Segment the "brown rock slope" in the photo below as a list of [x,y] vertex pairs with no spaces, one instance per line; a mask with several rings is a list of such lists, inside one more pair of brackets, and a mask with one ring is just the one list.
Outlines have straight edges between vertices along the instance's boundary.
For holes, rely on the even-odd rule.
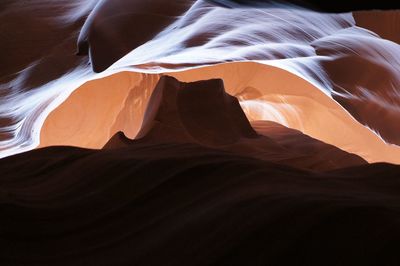
[[[171,77],[165,77],[159,82],[146,113],[139,140],[130,140],[118,133],[101,151],[69,147],[51,147],[39,149],[0,160],[0,265],[147,265],[302,265],[306,266],[361,265],[398,265],[400,261],[397,244],[400,239],[400,167],[387,164],[364,165],[327,172],[302,170],[289,166],[258,159],[264,153],[286,156],[300,151],[303,155],[303,162],[320,156],[322,160],[330,156],[324,151],[331,150],[331,157],[337,164],[358,159],[296,132],[272,123],[253,123],[257,131],[268,136],[258,136],[243,115],[236,99],[225,93],[220,79],[193,83],[181,83]],[[259,149],[255,155],[248,150],[248,146]]]
[[400,10],[382,11],[376,10],[374,11],[361,11],[353,12],[354,17],[357,25],[358,26],[368,29],[376,33],[381,37],[385,39],[390,40],[399,44],[400,44]]

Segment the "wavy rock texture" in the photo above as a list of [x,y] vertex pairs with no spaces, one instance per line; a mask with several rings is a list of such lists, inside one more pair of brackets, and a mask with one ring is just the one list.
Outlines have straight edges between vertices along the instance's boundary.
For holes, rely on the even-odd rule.
[[[299,130],[310,136],[340,148],[348,152],[357,154],[371,162],[384,161],[396,163],[400,157],[399,150],[396,146],[388,145],[372,132],[360,124],[354,119],[339,105],[328,96],[309,83],[294,75],[281,69],[260,64],[247,62],[232,63],[178,72],[168,74],[186,82],[219,78],[223,78],[227,92],[239,98],[242,107],[250,121],[263,120],[274,121],[291,128]],[[82,146],[92,148],[101,148],[113,134],[121,130],[130,138],[135,138],[141,126],[143,116],[150,96],[160,75],[141,74],[124,72],[99,80],[91,81],[72,93],[70,97],[49,115],[45,121],[41,131],[41,146],[62,145]]]
[[[41,129],[50,112],[59,106],[71,93],[82,85],[123,71],[159,74],[171,72],[181,72],[192,68],[229,61],[250,61],[277,67],[290,72],[314,85],[313,90],[319,90],[331,97],[332,105],[337,102],[359,122],[377,133],[372,143],[382,143],[355,149],[346,144],[320,136],[327,134],[284,123],[309,135],[363,156],[370,161],[381,161],[396,162],[397,146],[385,145],[380,138],[391,144],[399,144],[397,121],[399,113],[398,91],[399,46],[380,37],[369,31],[356,26],[351,14],[323,14],[297,9],[269,8],[225,8],[197,0],[191,7],[178,1],[165,10],[163,1],[154,1],[147,5],[134,1],[126,5],[121,1],[74,1],[66,3],[58,1],[37,1],[29,5],[6,4],[0,18],[14,28],[22,27],[20,9],[26,10],[25,20],[36,26],[28,34],[18,35],[16,31],[9,30],[6,35],[19,36],[21,45],[32,46],[31,40],[35,37],[34,49],[22,49],[28,55],[8,57],[7,61],[15,65],[2,76],[0,113],[1,119],[1,157],[39,147]],[[77,39],[77,32],[89,13],[79,37],[79,50],[83,55],[86,50],[99,49],[99,53],[90,53],[91,62],[105,62],[103,69],[126,52],[132,51],[100,74],[93,74],[87,64],[87,58],[74,56],[75,50],[71,47],[72,41]],[[102,140],[86,141],[85,135],[97,135],[97,131],[93,130],[71,139],[82,139],[80,143],[56,135],[57,144],[71,144],[86,147],[101,146],[113,132],[103,132]],[[151,13],[156,23],[143,23],[140,30],[127,31],[122,30]],[[270,113],[271,105],[264,101],[258,101],[256,109],[263,114]],[[136,114],[125,113],[120,116],[134,116],[136,121],[141,121],[140,112]],[[48,32],[43,30],[44,25],[54,33],[51,41],[46,37]],[[38,9],[50,18],[32,16]],[[41,146],[56,143],[51,139],[42,139]],[[4,50],[11,50],[13,44],[6,41]],[[131,136],[140,125],[136,125],[127,132]],[[348,72],[354,72],[355,78],[348,80]],[[116,123],[115,130],[127,127]],[[379,158],[381,154],[387,154],[386,158]],[[113,106],[114,112],[121,107]],[[60,12],[50,12],[53,8]],[[142,90],[152,90],[151,86]],[[255,117],[256,121],[265,118]],[[110,53],[102,53],[105,49]],[[270,97],[266,94],[260,97]]]
[[0,160],[1,178],[1,246],[0,259],[4,265],[158,265],[167,263],[171,265],[266,265],[375,265],[380,264],[395,265],[400,261],[397,244],[399,237],[399,167],[382,164],[365,166],[332,173],[316,173],[297,170],[279,165],[188,144],[162,144],[158,145],[134,145],[124,149],[98,151],[67,147],[50,147]]
[[[31,1],[3,0],[0,4],[0,158],[0,195],[0,264],[9,266],[100,265],[265,265],[277,266],[400,265],[398,243],[400,239],[400,167],[381,162],[400,163],[399,132],[400,100],[400,47],[398,41],[398,11],[359,11],[354,13],[334,14],[328,12],[354,11],[351,2],[240,0],[187,1],[137,0],[41,0]],[[358,9],[386,8],[399,6],[384,0],[371,5],[366,1],[354,1]]]
[[399,167],[381,164],[365,166],[335,173],[319,174],[297,170],[266,162],[188,144],[135,145],[125,149],[95,151],[69,147],[50,147],[0,160],[1,176],[1,245],[0,260],[6,265],[154,265],[219,265],[223,264],[246,265],[294,265],[357,265],[396,264],[400,261],[397,244],[399,237]]
[[[1,176],[0,215],[5,218],[0,220],[0,261],[8,265],[161,265],[222,265],[277,265],[375,265],[381,262],[394,265],[400,260],[396,244],[400,236],[399,225],[399,166],[384,164],[367,164],[360,158],[272,122],[258,121],[250,125],[240,107],[238,100],[224,91],[222,80],[212,80],[189,83],[182,83],[171,77],[162,77],[150,99],[138,140],[131,140],[118,132],[101,151],[70,147],[48,147],[5,158],[0,161]],[[353,168],[343,168],[333,171],[326,170],[353,164]],[[279,164],[270,161],[281,156]],[[299,166],[312,170],[300,170]]]

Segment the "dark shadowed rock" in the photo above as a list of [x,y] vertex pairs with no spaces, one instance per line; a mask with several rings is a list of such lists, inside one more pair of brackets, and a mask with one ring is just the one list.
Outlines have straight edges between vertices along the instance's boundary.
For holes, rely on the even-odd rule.
[[345,152],[336,147],[309,137],[299,132],[268,121],[260,121],[253,124],[257,133],[247,119],[237,99],[225,92],[223,81],[219,79],[206,80],[187,83],[179,81],[173,77],[163,76],[158,83],[150,98],[141,128],[135,140],[128,139],[121,131],[114,135],[103,148],[105,149],[128,148],[138,144],[173,143],[188,143],[225,151],[244,156],[249,156],[266,161],[276,162],[300,168],[307,169],[329,170],[338,168],[366,164],[365,160],[356,155]]

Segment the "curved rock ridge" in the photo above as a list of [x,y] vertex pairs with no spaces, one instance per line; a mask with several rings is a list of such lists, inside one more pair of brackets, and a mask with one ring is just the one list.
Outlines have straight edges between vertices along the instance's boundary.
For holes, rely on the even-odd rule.
[[153,38],[185,12],[196,1],[192,0],[178,0],[173,2],[162,0],[132,0],[128,1],[124,0],[100,0],[90,14],[87,19],[80,33],[78,40],[78,55],[85,55],[90,54],[93,71],[101,72],[135,48],[145,43]]
[[[280,124],[270,121],[254,121],[250,123],[254,129],[259,134],[267,137],[280,146],[287,149],[287,155],[283,160],[276,160],[276,162],[283,163],[298,168],[317,170],[327,170],[345,167],[357,166],[366,164],[366,161],[357,155],[346,152],[332,145],[323,142],[306,135],[300,131],[288,128]],[[293,156],[288,156],[290,153]]]
[[[175,1],[163,11],[166,4],[162,1],[120,1],[74,0],[68,1],[39,0],[24,2],[2,0],[0,18],[4,40],[0,45],[1,51],[10,51],[1,56],[0,85],[0,158],[36,148],[41,143],[53,143],[51,136],[49,140],[40,140],[43,125],[50,114],[83,85],[125,71],[129,71],[138,75],[180,72],[212,64],[243,61],[275,66],[293,73],[308,82],[340,104],[369,131],[389,143],[386,147],[372,145],[368,149],[377,151],[373,161],[393,161],[400,156],[386,155],[384,159],[375,159],[395,148],[390,145],[399,143],[397,122],[400,112],[399,89],[399,45],[382,38],[375,33],[357,26],[352,14],[324,14],[283,6],[279,8],[226,8],[202,1],[188,2]],[[89,57],[75,57],[78,30],[81,29],[80,50],[83,55],[89,48],[91,35],[93,47],[106,53],[93,53],[92,59],[109,64],[130,50],[128,54],[99,74],[92,73]],[[121,123],[129,115],[131,120],[141,121],[142,112],[120,112],[119,106],[111,106],[112,114],[118,113],[116,120],[111,119],[113,129],[102,135],[102,140],[124,127]],[[88,142],[84,136],[80,141],[72,137],[74,145],[85,147],[101,146],[105,143],[96,139]],[[271,105],[257,100],[257,109],[263,110],[264,117]],[[326,133],[305,131],[300,127],[294,127],[315,138]],[[88,136],[97,135],[97,127],[81,134]],[[133,128],[127,135],[132,138],[138,128]],[[141,27],[126,30],[132,23]],[[366,19],[373,25],[375,16]],[[137,99],[138,106],[143,106],[142,99]],[[378,20],[379,24],[393,20]],[[355,78],[348,74],[356,70]],[[138,93],[132,93],[129,102]],[[149,19],[152,23],[140,23]],[[268,94],[259,97],[270,98]],[[366,159],[371,158],[369,151]],[[334,144],[324,138],[323,141]]]
[[[271,8],[275,2],[266,1],[272,4],[255,8],[225,8],[206,1],[196,1],[185,13],[157,34],[150,27],[148,31],[156,34],[154,38],[146,41],[136,32],[129,33],[130,38],[143,42],[143,45],[134,45],[123,41],[116,45],[120,38],[110,38],[111,43],[93,40],[88,42],[89,47],[103,46],[105,50],[111,51],[116,47],[129,47],[132,51],[114,64],[110,64],[104,68],[116,69],[127,66],[143,68],[158,72],[172,69],[177,70],[204,65],[235,61],[255,61],[276,66],[296,74],[314,84],[321,90],[327,93],[351,113],[355,119],[373,130],[388,143],[399,145],[400,141],[397,133],[399,129],[393,121],[400,118],[400,103],[397,90],[400,86],[400,80],[397,74],[400,68],[400,50],[399,46],[389,42],[370,31],[356,26],[352,14],[322,14],[305,10],[294,9],[289,6],[281,5],[276,8]],[[113,62],[116,58],[108,53],[97,53],[90,56],[93,66],[99,61]],[[87,28],[105,35],[112,34],[116,31],[99,27],[88,20]],[[122,4],[116,9],[116,13],[126,14]],[[384,73],[385,79],[375,78],[373,73]],[[376,109],[381,119],[377,119],[374,113],[368,112],[371,108]],[[346,73],[356,71],[356,79]],[[130,25],[128,21],[121,21],[124,27]],[[100,13],[101,18],[107,21],[107,16]],[[351,82],[342,82],[346,78],[351,78]],[[111,29],[119,25],[111,24]],[[126,6],[127,11],[131,6]],[[143,13],[148,9],[143,8]]]
[[[343,108],[327,95],[305,80],[282,69],[252,62],[235,62],[175,72],[171,72],[167,74],[183,82],[189,83],[194,81],[214,79],[223,79],[227,93],[238,98],[241,106],[247,117],[251,121],[267,120],[276,122],[290,128],[298,130],[305,134],[321,141],[335,146],[347,152],[356,154],[371,162],[385,162],[400,163],[400,147],[387,144],[370,130],[359,123]],[[64,145],[100,149],[117,131],[122,131],[129,139],[135,139],[142,125],[143,119],[150,97],[160,78],[160,74],[144,74],[132,72],[122,72],[107,77],[88,82],[75,91],[57,108],[51,112],[44,122],[40,133],[41,147],[56,145]]]
[[387,164],[373,164],[327,172],[307,171],[193,144],[172,143],[160,144],[136,143],[119,149],[92,150],[70,147],[48,147],[27,152],[0,160],[0,261],[7,266],[135,265],[144,266],[220,265],[271,265],[275,266],[304,265],[311,266],[398,265],[400,261],[398,246],[400,239],[400,167]]
[[[199,7],[234,7],[239,9],[244,7],[264,8],[262,9],[273,8],[291,9],[302,8],[313,9],[319,11],[334,12],[338,13],[355,11],[361,9],[389,9],[400,8],[399,4],[395,4],[383,1],[378,3],[370,4],[360,1],[356,4],[351,4],[341,5],[337,3],[321,3],[321,1],[302,1],[294,0],[256,1],[226,0],[198,1],[192,0],[186,1],[180,0],[173,3],[163,0],[152,0],[144,2],[136,0],[132,1],[116,0],[101,0],[91,12],[82,29],[78,41],[78,54],[83,55],[90,54],[92,66],[94,71],[99,72],[103,71],[125,55],[131,51],[151,40],[174,22],[181,16],[188,16],[187,20],[193,20],[190,14],[192,11],[203,17],[203,11],[195,10]],[[142,25],[132,30],[131,25]],[[200,39],[209,38],[205,36],[196,36]],[[198,42],[195,40],[188,40],[188,43]],[[184,13],[189,9],[188,15]],[[189,10],[194,5],[193,10]]]
[[[254,123],[255,127],[260,133],[260,135],[255,131],[248,120],[239,103],[238,99],[226,93],[222,79],[213,79],[186,83],[169,76],[162,76],[154,90],[148,103],[141,128],[134,140],[127,138],[123,132],[117,132],[106,144],[102,149],[113,149],[124,148],[134,145],[142,144],[153,145],[162,143],[187,144],[193,144],[225,151],[243,156],[248,156],[271,162],[277,162],[299,168],[318,170],[328,170],[364,164],[368,163],[358,156],[343,151],[333,146],[311,138],[298,131],[289,129],[276,123],[260,121]],[[271,139],[269,133],[274,136]]]

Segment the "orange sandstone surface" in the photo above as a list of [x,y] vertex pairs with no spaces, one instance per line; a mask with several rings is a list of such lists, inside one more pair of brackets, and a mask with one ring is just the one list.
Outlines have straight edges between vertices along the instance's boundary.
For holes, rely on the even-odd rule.
[[[347,111],[328,96],[306,81],[281,69],[255,63],[245,62],[243,63],[229,63],[172,73],[165,73],[184,82],[219,78],[224,81],[226,91],[230,94],[237,97],[247,117],[251,121],[266,120],[276,122],[290,128],[298,130],[314,138],[335,146],[345,151],[359,155],[369,162],[377,162],[382,161],[394,163],[400,163],[400,150],[398,146],[386,144],[374,133],[351,117]],[[149,98],[161,75],[146,74],[131,72],[122,72],[108,77],[88,82],[72,93],[69,98],[51,113],[47,118],[41,130],[41,142],[40,147],[55,145],[68,145],[89,148],[101,148],[117,131],[122,131],[129,138],[134,139],[140,128]]]

